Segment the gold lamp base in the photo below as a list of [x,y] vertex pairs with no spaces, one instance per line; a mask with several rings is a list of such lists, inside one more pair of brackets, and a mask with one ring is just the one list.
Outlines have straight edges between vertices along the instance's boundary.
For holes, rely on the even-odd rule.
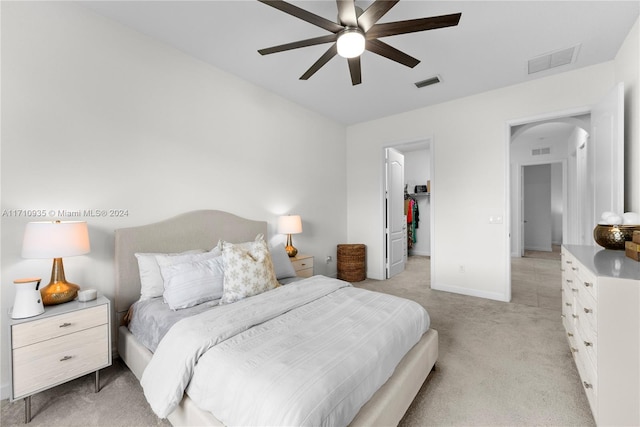
[[285,247],[285,250],[289,257],[295,257],[299,251],[292,245],[292,241],[291,234],[288,234],[287,241],[287,243]]
[[46,306],[59,304],[69,302],[76,298],[77,293],[80,288],[78,285],[67,282],[65,278],[62,258],[55,258],[53,261],[52,273],[50,283],[46,286],[40,289],[43,304]]

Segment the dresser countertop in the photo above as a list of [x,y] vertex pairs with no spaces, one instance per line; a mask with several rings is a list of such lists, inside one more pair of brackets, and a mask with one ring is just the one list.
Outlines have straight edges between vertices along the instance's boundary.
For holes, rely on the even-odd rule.
[[566,249],[582,263],[586,267],[600,277],[607,277],[636,280],[640,280],[640,262],[634,260],[625,256],[625,251],[619,250],[609,250],[598,246],[576,245],[563,245]]

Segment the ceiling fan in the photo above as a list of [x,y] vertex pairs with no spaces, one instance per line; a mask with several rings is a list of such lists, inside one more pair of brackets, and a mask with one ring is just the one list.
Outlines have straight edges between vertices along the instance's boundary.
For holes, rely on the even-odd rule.
[[337,54],[347,58],[351,77],[352,85],[361,84],[361,64],[360,55],[367,50],[412,68],[421,61],[379,40],[379,38],[458,25],[462,13],[384,23],[376,23],[400,0],[376,0],[364,11],[355,5],[355,0],[337,0],[338,18],[337,23],[281,0],[257,0],[263,3],[331,32],[331,34],[257,50],[260,54],[265,55],[305,47],[327,43],[334,43],[299,79],[307,80]]

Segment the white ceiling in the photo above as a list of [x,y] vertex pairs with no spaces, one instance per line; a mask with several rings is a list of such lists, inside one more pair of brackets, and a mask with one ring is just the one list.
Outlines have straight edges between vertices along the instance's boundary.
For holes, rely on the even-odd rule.
[[[86,7],[308,108],[345,124],[352,124],[398,113],[606,61],[612,60],[639,14],[640,1],[448,1],[402,0],[378,22],[387,22],[461,12],[462,16],[458,26],[385,38],[385,42],[422,61],[412,69],[366,51],[362,58],[362,84],[352,87],[346,59],[335,57],[306,82],[298,79],[331,45],[315,46],[264,56],[257,53],[258,49],[327,34],[327,31],[256,1],[92,1],[84,3]],[[532,75],[527,75],[527,61],[535,57],[580,44],[576,62]],[[290,1],[298,6],[329,19],[336,20],[336,1],[319,1]],[[438,74],[443,82],[418,90],[413,83]],[[364,10],[372,1],[356,1]]]

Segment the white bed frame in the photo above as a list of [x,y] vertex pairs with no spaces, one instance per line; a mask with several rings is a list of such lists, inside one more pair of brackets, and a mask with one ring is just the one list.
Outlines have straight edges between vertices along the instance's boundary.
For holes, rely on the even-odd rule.
[[[164,221],[142,226],[115,230],[115,254],[116,276],[115,307],[118,320],[122,318],[129,308],[140,296],[140,283],[138,266],[134,253],[139,252],[179,252],[196,248],[205,249],[213,248],[220,239],[234,243],[254,240],[257,234],[261,233],[267,236],[267,222],[248,220],[226,212],[211,210],[200,210],[186,213]],[[438,332],[430,328],[400,362],[392,376],[361,409],[350,426],[389,426],[398,424],[436,363],[438,356]],[[152,356],[151,352],[137,341],[124,325],[118,328],[118,354],[139,380]],[[211,413],[199,409],[186,394],[179,406],[167,419],[175,426],[223,426]]]

